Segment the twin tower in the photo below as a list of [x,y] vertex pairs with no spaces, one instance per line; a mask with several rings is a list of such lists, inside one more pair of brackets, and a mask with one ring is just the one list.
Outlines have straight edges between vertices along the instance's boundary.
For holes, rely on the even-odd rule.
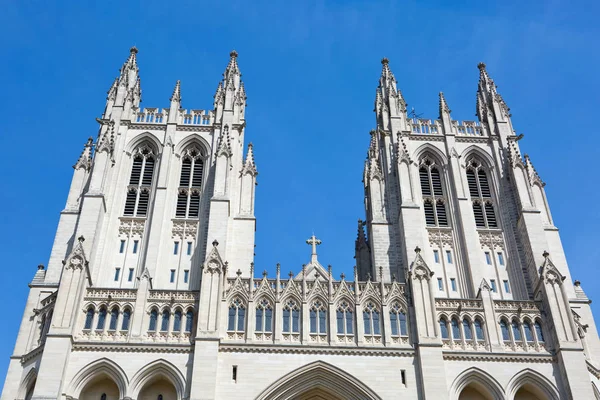
[[109,90],[97,138],[88,140],[75,166],[71,186],[60,220],[47,269],[41,265],[34,277],[1,399],[322,399],[463,398],[590,399],[598,395],[600,344],[586,294],[578,282],[572,282],[558,232],[554,225],[542,181],[528,156],[521,154],[508,107],[481,62],[477,90],[476,121],[456,121],[443,94],[439,94],[439,117],[431,121],[407,114],[406,102],[384,57],[375,99],[376,126],[371,132],[363,176],[366,218],[358,222],[354,279],[337,279],[317,261],[315,236],[311,261],[297,275],[255,278],[253,263],[256,222],[254,212],[257,169],[251,144],[244,146],[246,93],[234,50],[216,90],[212,110],[183,109],[180,81],[176,82],[168,108],[140,108],[142,90],[135,47]]

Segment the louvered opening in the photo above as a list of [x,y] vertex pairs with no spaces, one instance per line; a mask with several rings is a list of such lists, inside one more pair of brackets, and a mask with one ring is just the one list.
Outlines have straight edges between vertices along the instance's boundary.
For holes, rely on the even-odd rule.
[[154,159],[150,158],[146,158],[145,165],[143,173],[142,185],[149,186],[152,184],[152,180],[154,169]]
[[126,202],[125,204],[124,215],[127,216],[133,216],[134,214],[137,192],[135,189],[130,189],[127,194]]
[[443,201],[439,199],[436,203],[436,209],[438,224],[438,226],[448,226],[448,222],[447,217],[445,205]]
[[484,170],[480,169],[478,173],[479,182],[482,194],[482,197],[487,197],[487,198],[491,197],[489,184],[488,181],[486,174]]
[[435,220],[433,203],[429,200],[425,200],[424,203],[424,209],[426,221],[426,224],[430,226],[435,226]]
[[420,175],[420,182],[423,196],[430,196],[431,194],[431,190],[429,180],[429,176],[426,168],[425,167],[421,167],[419,171]]
[[149,200],[149,190],[143,188],[140,192],[136,216],[145,216],[147,215]]
[[497,222],[493,206],[491,202],[486,202],[485,205],[485,214],[487,219],[488,227],[492,228],[496,228],[497,226]]
[[141,174],[143,162],[143,157],[141,156],[136,156],[133,161],[131,176],[129,184],[132,185],[138,185],[140,181]]
[[443,196],[440,174],[437,168],[436,169],[435,167],[431,169],[431,174],[432,184],[435,197],[436,196]]
[[188,197],[186,191],[180,191],[178,195],[177,201],[176,212],[176,217],[183,218],[187,217],[186,216],[187,199]]
[[193,191],[190,197],[189,217],[192,218],[197,218],[199,215],[200,193],[197,191]]
[[485,222],[483,214],[483,211],[481,203],[477,202],[473,202],[473,209],[476,225],[478,227],[485,227]]
[[470,195],[472,197],[479,197],[479,192],[477,186],[476,178],[475,173],[472,169],[468,169],[470,170],[467,170],[467,177]]
[[187,158],[182,161],[181,175],[180,180],[180,186],[183,187],[188,187],[189,185],[191,173],[192,164],[191,159]]
[[195,160],[193,171],[192,184],[193,187],[201,187],[202,185],[203,164],[203,160],[197,159],[199,160]]

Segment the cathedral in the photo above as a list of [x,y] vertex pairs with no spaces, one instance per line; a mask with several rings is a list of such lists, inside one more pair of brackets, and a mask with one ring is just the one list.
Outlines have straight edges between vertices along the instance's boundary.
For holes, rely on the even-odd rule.
[[125,400],[253,400],[513,400],[600,399],[600,342],[588,299],[579,281],[573,281],[545,193],[544,183],[528,155],[522,155],[508,108],[484,64],[480,62],[476,97],[476,121],[454,120],[443,93],[439,93],[439,118],[422,119],[409,112],[387,58],[383,59],[375,97],[375,123],[370,133],[363,176],[365,215],[358,219],[354,274],[336,274],[318,259],[319,239],[313,235],[307,241],[313,251],[300,270],[282,276],[279,265],[274,276],[256,271],[253,263],[256,221],[254,214],[257,172],[252,144],[246,144],[246,94],[236,51],[232,52],[210,110],[183,109],[180,82],[176,83],[167,108],[142,108],[137,48],[133,48],[109,90],[97,137],[88,139],[74,165],[72,181],[47,266],[36,267],[2,394],[2,400]]

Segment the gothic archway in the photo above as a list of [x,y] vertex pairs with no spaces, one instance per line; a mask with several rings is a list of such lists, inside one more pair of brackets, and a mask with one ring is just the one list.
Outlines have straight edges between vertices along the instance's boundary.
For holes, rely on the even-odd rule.
[[274,382],[258,396],[255,400],[281,400],[285,399],[302,400],[382,400],[379,396],[363,383],[348,373],[330,364],[321,361],[317,361],[299,368],[285,375]]
[[67,393],[75,398],[82,400],[90,399],[97,400],[101,398],[104,393],[106,400],[117,400],[124,397],[128,381],[127,376],[120,366],[113,361],[107,358],[101,358],[90,363],[80,370],[72,379]]
[[509,399],[522,400],[559,400],[560,398],[559,392],[550,380],[540,373],[531,369],[525,369],[516,374],[509,382],[507,386],[507,394]]
[[157,400],[161,395],[163,400],[180,400],[184,397],[185,379],[183,375],[175,365],[163,359],[159,359],[148,364],[139,370],[132,378],[128,393],[130,398],[137,399],[146,399]]
[[467,400],[503,400],[505,397],[502,387],[490,374],[476,367],[472,367],[459,374],[452,384],[450,390],[450,399]]

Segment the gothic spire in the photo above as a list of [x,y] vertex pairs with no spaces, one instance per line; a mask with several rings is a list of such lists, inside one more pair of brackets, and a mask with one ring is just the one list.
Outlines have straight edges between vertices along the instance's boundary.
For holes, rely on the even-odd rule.
[[180,80],[177,80],[172,95],[170,99],[171,102],[175,102],[180,103],[181,101],[181,87]]
[[449,116],[451,112],[444,96],[443,92],[439,92],[439,119],[443,119],[444,114]]
[[72,168],[77,169],[83,168],[89,170],[91,166],[92,155],[91,154],[93,143],[93,138],[89,137],[79,158],[75,165]]
[[[397,89],[396,79],[389,66],[389,61],[386,57],[381,60],[382,66],[382,70],[378,86],[376,90],[375,109],[378,127],[385,130],[392,130],[391,119],[398,117],[404,114],[406,120],[406,103],[402,95],[401,91]],[[395,129],[401,128],[397,126]]]
[[477,95],[477,114],[480,120],[483,121],[488,107],[491,107],[492,110],[499,110],[494,108],[494,104],[497,104],[501,115],[496,115],[496,119],[504,120],[510,116],[510,109],[505,102],[502,97],[497,91],[497,87],[492,79],[489,75],[486,69],[486,64],[480,61],[478,68],[480,72]]
[[223,129],[219,138],[217,148],[217,157],[221,155],[225,155],[227,157],[231,157],[232,153],[230,142],[231,142],[229,132],[229,127],[226,125]]
[[248,149],[246,157],[243,168],[242,169],[242,175],[249,173],[253,175],[254,176],[258,175],[258,174],[255,163],[253,152],[253,145],[254,144],[250,143],[248,145]]
[[118,76],[113,82],[110,88],[107,93],[107,100],[115,100],[116,98],[119,80]]
[[136,56],[138,52],[138,50],[135,46],[130,49],[130,54],[128,58],[121,68],[119,80],[120,84],[129,86],[134,85],[139,69],[137,65],[137,60]]
[[236,90],[239,86],[241,74],[237,63],[237,59],[238,55],[237,51],[233,50],[230,54],[230,60],[227,66],[224,74],[225,90],[232,90],[232,91]]
[[360,219],[358,221],[358,228],[357,237],[355,245],[355,247],[357,251],[361,249],[361,248],[368,247],[364,227],[365,223]]
[[525,160],[525,164],[528,174],[528,175],[531,185],[538,183],[541,187],[545,186],[545,184],[540,177],[538,173],[534,167],[529,156],[530,155],[525,154],[524,158]]

